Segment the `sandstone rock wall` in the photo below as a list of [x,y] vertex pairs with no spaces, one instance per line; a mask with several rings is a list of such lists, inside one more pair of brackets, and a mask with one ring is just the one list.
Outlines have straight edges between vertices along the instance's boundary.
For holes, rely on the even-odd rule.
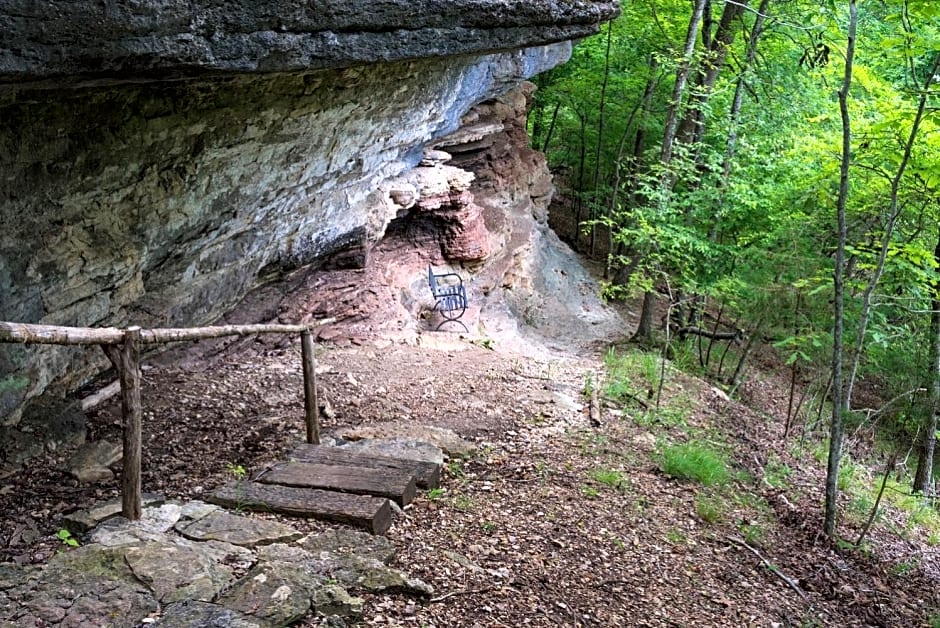
[[[589,34],[617,13],[617,3],[568,0],[363,1],[311,0],[108,2],[37,2],[0,0],[0,263],[0,320],[83,326],[184,326],[212,322],[260,282],[298,266],[331,258],[358,264],[407,202],[395,183],[419,164],[427,147],[455,131],[472,106],[506,92],[524,79],[567,60],[571,39]],[[72,388],[106,364],[99,350],[0,344],[0,425],[17,422],[25,402],[55,383]],[[481,211],[470,199],[454,198],[454,218],[469,221],[467,237],[456,236],[449,253],[464,260],[485,256],[488,250],[470,245],[480,240]]]
[[[4,164],[0,210],[0,320],[83,326],[124,325],[181,326],[209,321],[219,316],[258,281],[259,274],[291,268],[376,239],[391,219],[379,185],[418,164],[426,143],[457,128],[460,116],[474,103],[499,93],[528,73],[564,61],[568,48],[564,46],[495,55],[418,61],[301,75],[219,79],[41,92],[42,100],[21,99],[0,108],[0,155]],[[0,414],[8,413],[28,395],[41,389],[78,359],[79,349],[0,346]],[[80,378],[88,369],[72,369],[72,379]]]

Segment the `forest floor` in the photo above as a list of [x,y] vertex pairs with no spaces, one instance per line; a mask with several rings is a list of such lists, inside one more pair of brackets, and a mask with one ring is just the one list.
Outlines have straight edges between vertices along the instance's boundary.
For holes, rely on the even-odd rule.
[[[399,550],[395,565],[435,587],[432,598],[369,594],[361,624],[408,626],[929,626],[940,614],[940,562],[935,533],[918,523],[917,513],[890,506],[879,516],[861,549],[830,543],[820,533],[824,465],[820,434],[782,436],[789,381],[770,353],[756,363],[735,401],[717,387],[668,365],[662,373],[656,356],[623,344],[615,348],[626,378],[606,374],[606,343],[540,345],[536,336],[508,338],[426,331],[342,338],[318,345],[320,387],[329,407],[323,418],[326,434],[357,426],[399,422],[448,427],[478,444],[476,456],[447,463],[442,489],[420,495],[387,534]],[[242,340],[219,350],[197,349],[152,361],[144,371],[144,489],[173,498],[196,498],[230,479],[233,465],[253,473],[278,460],[304,436],[298,343]],[[117,494],[117,483],[79,486],[62,471],[53,451],[25,472],[5,480],[0,561],[43,562],[61,546],[55,535],[60,514]],[[665,454],[673,445],[692,442],[718,452],[728,463],[730,479],[712,486],[678,479],[662,471]],[[112,400],[89,417],[89,439],[120,439],[118,403]],[[847,497],[842,502],[840,536],[854,541],[868,514]],[[601,390],[602,408],[599,424],[592,424],[585,390]],[[654,405],[661,373],[665,374],[659,410]],[[323,619],[310,616],[302,625],[319,626]],[[328,525],[310,521],[309,530]]]

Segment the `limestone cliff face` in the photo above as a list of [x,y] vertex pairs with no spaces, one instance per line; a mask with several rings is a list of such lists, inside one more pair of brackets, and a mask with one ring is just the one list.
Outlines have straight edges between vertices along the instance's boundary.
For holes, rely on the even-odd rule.
[[[471,106],[504,93],[523,79],[568,59],[570,39],[588,34],[616,13],[616,4],[555,1],[375,1],[240,2],[164,0],[157,2],[32,2],[0,0],[0,271],[0,320],[86,326],[124,325],[181,326],[212,322],[261,281],[298,266],[327,259],[359,264],[397,214],[421,201],[404,199],[411,189],[395,184],[420,164],[426,148],[457,130]],[[55,382],[77,384],[105,362],[94,352],[56,347],[0,345],[0,423],[16,421],[24,402]],[[456,259],[484,258],[488,251],[473,249],[482,239],[455,229],[451,255]],[[454,202],[459,223],[471,231],[481,227],[481,212],[470,202]]]

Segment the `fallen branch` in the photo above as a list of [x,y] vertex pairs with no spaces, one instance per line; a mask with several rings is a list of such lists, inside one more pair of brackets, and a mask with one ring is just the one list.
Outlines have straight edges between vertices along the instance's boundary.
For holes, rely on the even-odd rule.
[[81,411],[86,412],[96,407],[106,401],[120,392],[120,380],[115,380],[97,392],[82,399],[81,404]]
[[[619,393],[635,401],[645,410],[649,410],[649,404],[645,400],[638,396],[632,393],[626,392]],[[600,399],[617,405],[619,401],[609,396],[605,396]]]
[[481,593],[487,593],[493,591],[495,587],[487,587],[479,589],[470,589],[458,591],[454,591],[435,598],[428,599],[428,603],[438,603],[455,596],[466,595],[471,595]]
[[895,451],[886,464],[882,482],[873,507],[869,517],[858,538],[855,543],[856,548],[860,547],[862,542],[869,531],[877,515],[881,500],[885,491],[890,474],[894,471],[900,451]]
[[776,566],[771,563],[757,550],[741,539],[733,537],[727,537],[728,541],[745,548],[754,554],[765,566],[769,570],[775,574],[797,593],[800,597],[807,605],[812,606],[812,603],[806,594],[793,579],[782,573]]
[[718,332],[696,327],[680,327],[676,333],[681,337],[688,335],[694,335],[709,338],[715,340],[731,340],[736,342],[740,341],[744,334],[740,331],[726,332]]
[[596,389],[592,387],[590,396],[589,417],[591,425],[598,427],[601,425],[601,417],[600,406],[597,391]]

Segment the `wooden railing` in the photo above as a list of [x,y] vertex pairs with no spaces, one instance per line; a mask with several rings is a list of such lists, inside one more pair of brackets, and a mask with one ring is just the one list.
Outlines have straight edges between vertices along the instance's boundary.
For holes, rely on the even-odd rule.
[[209,339],[235,335],[240,336],[275,333],[284,334],[300,334],[304,385],[306,434],[308,443],[319,444],[319,415],[316,385],[313,329],[334,322],[334,319],[324,319],[308,325],[279,325],[275,324],[235,325],[189,328],[143,329],[139,327],[117,328],[88,328],[0,322],[0,343],[71,345],[99,345],[118,372],[122,397],[123,439],[122,515],[131,520],[140,519],[142,509],[141,486],[141,428],[140,351],[141,345]]

